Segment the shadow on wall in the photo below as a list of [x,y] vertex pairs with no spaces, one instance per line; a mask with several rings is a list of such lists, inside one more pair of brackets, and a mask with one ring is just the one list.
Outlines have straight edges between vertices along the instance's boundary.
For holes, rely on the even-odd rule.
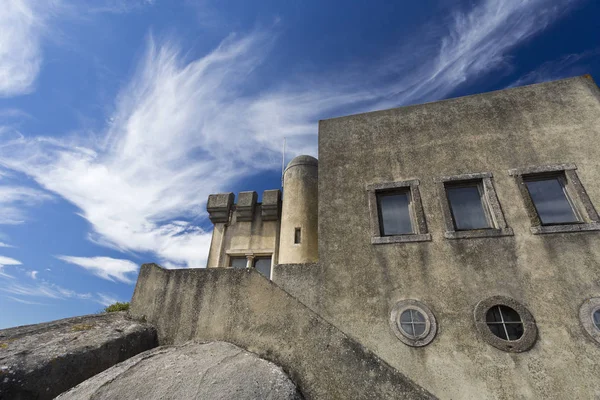
[[134,318],[144,319],[156,326],[160,344],[180,344],[192,339],[207,341],[226,341],[237,345],[281,366],[299,386],[306,398],[389,399],[433,399],[433,396],[377,357],[371,352],[326,321],[276,285],[252,269],[238,270],[224,268],[167,270],[155,264],[144,264],[141,269],[131,305],[131,313]]

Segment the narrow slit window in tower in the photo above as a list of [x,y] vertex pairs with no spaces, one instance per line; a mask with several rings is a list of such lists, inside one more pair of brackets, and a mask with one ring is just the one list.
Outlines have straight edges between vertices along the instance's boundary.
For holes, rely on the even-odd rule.
[[297,227],[296,229],[295,227],[294,242],[296,244],[300,244],[301,242],[301,228]]

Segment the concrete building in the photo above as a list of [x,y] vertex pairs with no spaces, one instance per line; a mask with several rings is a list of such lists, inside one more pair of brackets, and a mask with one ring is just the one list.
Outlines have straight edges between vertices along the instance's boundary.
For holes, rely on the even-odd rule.
[[[233,193],[210,195],[207,208],[215,227],[207,269],[190,272],[169,271],[143,266],[132,304],[133,314],[156,324],[161,339],[171,344],[199,337],[230,341],[282,365],[298,382],[305,395],[312,398],[350,398],[326,390],[341,389],[349,372],[340,366],[339,354],[373,354],[381,362],[423,390],[423,398],[460,399],[600,399],[600,219],[595,207],[600,205],[600,90],[589,76],[585,76],[438,102],[325,120],[319,122],[319,160],[304,155],[293,159],[285,170],[283,195],[277,190],[264,192],[261,204],[254,192],[239,193],[235,204]],[[363,386],[379,374],[353,369],[355,398],[395,398],[394,394],[369,395]],[[398,392],[397,398],[417,398],[416,392]],[[346,338],[340,342],[328,334],[334,330]],[[361,356],[347,363],[360,370]],[[271,283],[252,271],[253,267],[270,279]]]

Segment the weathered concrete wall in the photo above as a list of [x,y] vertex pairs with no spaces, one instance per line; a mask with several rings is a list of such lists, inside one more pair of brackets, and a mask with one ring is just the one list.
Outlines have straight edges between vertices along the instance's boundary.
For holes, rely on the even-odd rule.
[[165,270],[154,264],[145,264],[141,268],[131,305],[131,316],[145,319],[156,326],[160,344],[181,344],[193,338],[205,341],[226,341],[239,346],[281,366],[298,385],[307,399],[419,399],[432,397],[363,347],[254,270],[206,269]]
[[124,312],[112,313],[71,318],[45,323],[0,330],[0,399],[51,399],[92,376],[124,360],[158,345],[156,330],[148,324],[130,320]]
[[[282,264],[303,263],[313,263],[318,261],[318,162],[314,157],[303,155],[295,158],[289,163],[284,173],[284,195],[282,209],[280,252],[278,262]],[[300,229],[300,243],[295,243],[295,232],[296,228]]]
[[[600,91],[591,79],[583,77],[440,102],[321,121],[319,135],[319,262],[321,269],[311,286],[317,291],[319,313],[436,396],[446,399],[591,398],[599,397],[600,346],[586,337],[578,320],[578,308],[586,298],[600,296],[600,232],[533,235],[530,231],[530,222],[514,178],[507,174],[510,168],[559,163],[576,163],[578,174],[593,203],[600,208]],[[509,227],[513,228],[515,236],[454,240],[444,239],[444,224],[434,178],[449,175],[492,171],[494,184]],[[426,219],[433,241],[416,243],[371,244],[371,229],[366,185],[419,178]],[[521,354],[506,353],[489,345],[478,335],[473,318],[474,306],[481,300],[494,295],[510,296],[526,305],[535,318],[540,335],[533,349]],[[391,309],[399,299],[419,299],[433,309],[440,331],[428,347],[412,348],[396,339],[388,324]]]
[[315,283],[321,281],[321,269],[318,263],[308,263],[304,264],[279,264],[274,266],[272,280],[285,291],[297,299],[313,311],[319,309],[319,291],[314,287]]

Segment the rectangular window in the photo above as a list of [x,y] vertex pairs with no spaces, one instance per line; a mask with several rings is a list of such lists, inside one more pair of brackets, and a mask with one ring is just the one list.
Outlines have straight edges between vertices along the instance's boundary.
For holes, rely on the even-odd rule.
[[493,176],[491,172],[482,172],[440,177],[435,179],[437,185],[444,223],[446,229],[444,236],[448,239],[466,239],[509,236],[513,235],[512,229],[507,226],[493,183]]
[[266,277],[270,279],[271,273],[271,257],[256,257],[254,260],[254,265],[253,265],[255,269]]
[[409,190],[400,190],[402,191],[382,192],[377,193],[377,200],[381,235],[386,236],[406,234],[411,234],[414,232],[412,224],[410,209],[410,195]]
[[580,221],[575,212],[571,201],[565,189],[565,181],[563,176],[545,176],[547,177],[524,176],[524,180],[539,217],[541,221],[542,225],[549,225],[578,223]]
[[246,268],[247,264],[247,258],[245,257],[230,257],[230,265],[228,265],[232,268],[238,269],[242,269]]
[[[366,184],[371,230],[371,244],[381,244],[404,243],[431,241],[431,236],[428,231],[419,189],[419,179],[371,184]],[[356,212],[356,210],[348,210],[348,212]]]
[[294,239],[294,243],[296,244],[300,244],[301,242],[301,228],[295,228]]
[[577,174],[577,165],[568,163],[560,164],[533,166],[509,170],[509,175],[514,176],[531,223],[531,233],[536,234],[545,234],[588,231],[600,231],[600,218],[585,189]]
[[445,185],[446,193],[450,207],[453,221],[456,231],[482,229],[487,229],[492,228],[488,215],[487,206],[484,200],[484,194],[481,180],[473,182]]

